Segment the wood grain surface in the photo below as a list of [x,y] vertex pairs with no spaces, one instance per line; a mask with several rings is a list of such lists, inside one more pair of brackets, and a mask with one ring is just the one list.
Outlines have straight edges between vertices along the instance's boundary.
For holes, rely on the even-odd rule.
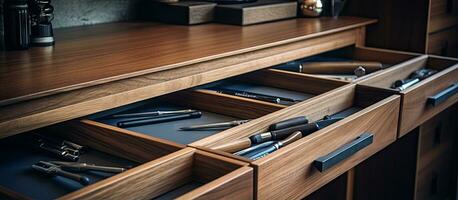
[[117,23],[75,28],[68,28],[55,31],[57,43],[53,48],[36,48],[26,51],[4,52],[0,53],[0,102],[3,104],[88,86],[183,66],[200,62],[275,46],[350,29],[373,23],[377,20],[348,17],[341,18],[297,19],[245,27],[215,24],[211,24],[199,26],[178,26],[153,23]]
[[179,150],[185,148],[185,146],[169,141],[158,138],[150,137],[144,134],[138,133],[124,129],[89,120],[76,120],[71,122],[65,123],[56,127],[45,128],[45,130],[53,132],[57,134],[64,133],[71,140],[76,142],[99,150],[105,152],[132,160],[138,162],[142,163],[150,161]]
[[60,199],[123,199],[127,198],[132,199],[150,199],[158,196],[192,180],[192,170],[194,149],[189,148],[184,149],[136,167],[127,171],[83,188],[59,198]]
[[74,90],[0,107],[0,138],[64,121],[135,102],[185,89],[268,67],[312,55],[355,44],[357,28],[327,35],[254,51],[239,55],[235,55],[194,64],[183,67],[148,74],[89,87]]

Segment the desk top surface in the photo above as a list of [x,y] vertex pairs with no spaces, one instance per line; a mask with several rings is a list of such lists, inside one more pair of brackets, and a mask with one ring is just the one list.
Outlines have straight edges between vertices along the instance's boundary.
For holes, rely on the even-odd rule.
[[324,18],[306,19],[302,18],[243,27],[239,26],[216,24],[209,24],[193,26],[185,26],[143,22],[131,23],[114,23],[82,27],[59,29],[55,31],[56,39],[56,46],[48,48],[35,48],[25,51],[2,52],[0,62],[0,105],[4,105],[33,98],[136,76],[179,67],[274,46],[367,25],[377,20],[351,17],[341,17],[337,19],[331,18]]

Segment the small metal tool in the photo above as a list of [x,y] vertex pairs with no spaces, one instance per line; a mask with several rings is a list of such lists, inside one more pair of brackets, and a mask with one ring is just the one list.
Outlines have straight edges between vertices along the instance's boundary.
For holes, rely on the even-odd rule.
[[365,75],[366,75],[366,69],[362,66],[357,67],[354,71],[354,73],[357,77],[361,77]]
[[188,114],[193,113],[198,111],[190,109],[187,109],[183,110],[165,111],[160,111],[144,112],[134,113],[120,114],[116,114],[110,117],[113,118],[126,118],[145,117],[157,116],[166,115],[175,115]]
[[256,160],[261,158],[283,147],[289,144],[302,138],[302,134],[300,131],[296,131],[285,139],[277,142],[275,143],[267,149],[253,155],[249,157],[252,160]]
[[191,126],[185,127],[181,127],[180,130],[185,131],[203,130],[216,129],[227,129],[233,127],[249,122],[251,120],[236,120],[234,121],[218,123],[214,123],[198,125]]
[[101,166],[93,164],[84,163],[72,162],[52,161],[48,162],[58,166],[62,169],[64,170],[77,172],[88,171],[96,171],[114,173],[121,173],[127,170],[126,168],[119,167],[105,166]]
[[40,172],[50,175],[57,176],[61,176],[75,181],[78,182],[83,185],[87,185],[90,183],[90,179],[88,177],[73,173],[62,170],[59,166],[49,162],[41,161],[31,166],[33,167],[32,168]]
[[66,150],[61,147],[50,144],[48,143],[43,142],[39,143],[38,147],[61,158],[72,161],[77,161],[79,158],[79,154],[77,155],[73,154]]
[[243,156],[251,152],[253,152],[260,149],[270,146],[276,142],[273,141],[268,141],[266,142],[252,146],[243,150],[239,151],[234,153],[234,155]]

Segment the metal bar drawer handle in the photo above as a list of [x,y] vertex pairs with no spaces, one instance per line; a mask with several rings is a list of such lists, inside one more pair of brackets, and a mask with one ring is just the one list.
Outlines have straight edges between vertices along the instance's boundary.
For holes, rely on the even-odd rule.
[[325,156],[319,158],[314,161],[314,166],[321,172],[322,172],[330,168],[341,161],[342,161],[351,156],[362,149],[373,143],[373,134],[369,133],[363,133],[363,134],[350,143],[344,145],[338,149],[332,152]]
[[458,83],[454,83],[454,84],[442,91],[433,96],[428,97],[427,100],[427,104],[429,105],[436,106],[445,101],[450,97],[457,93],[458,91]]

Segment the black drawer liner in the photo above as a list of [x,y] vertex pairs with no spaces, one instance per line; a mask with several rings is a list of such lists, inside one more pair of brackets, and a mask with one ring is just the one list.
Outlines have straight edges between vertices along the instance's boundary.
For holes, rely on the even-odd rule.
[[[22,194],[33,199],[54,199],[85,187],[78,183],[66,178],[56,176],[54,177],[48,176],[32,169],[31,165],[41,161],[56,161],[60,159],[47,152],[35,148],[30,145],[31,137],[25,137],[18,135],[0,141],[0,185],[18,193]],[[79,162],[86,162],[100,165],[126,167],[136,167],[137,163],[89,148],[84,154],[80,156]],[[91,184],[114,175],[113,173],[93,172],[79,172],[78,174],[88,176],[91,180]]]

